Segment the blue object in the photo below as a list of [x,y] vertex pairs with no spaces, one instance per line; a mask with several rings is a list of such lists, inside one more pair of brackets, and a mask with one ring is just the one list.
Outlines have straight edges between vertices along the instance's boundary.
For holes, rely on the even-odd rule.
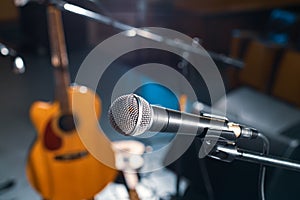
[[149,83],[142,86],[135,91],[135,93],[142,97],[146,100],[151,104],[159,105],[164,107],[177,110],[179,108],[179,104],[178,100],[176,96],[171,90],[164,86],[156,83]]
[[290,34],[292,30],[293,25],[296,23],[297,18],[296,14],[288,11],[277,9],[273,11],[272,12],[270,16],[270,21],[268,27],[267,35],[268,39],[269,40],[278,44],[280,44],[284,45],[288,43],[290,38]]

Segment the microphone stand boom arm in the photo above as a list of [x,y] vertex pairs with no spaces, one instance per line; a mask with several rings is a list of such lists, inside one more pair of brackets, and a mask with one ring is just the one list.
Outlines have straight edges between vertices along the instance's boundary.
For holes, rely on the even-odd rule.
[[[194,47],[190,44],[185,43],[185,42],[178,39],[176,42],[173,39],[164,37],[160,35],[146,30],[138,29],[132,26],[121,22],[112,18],[92,11],[70,3],[66,2],[62,0],[49,0],[49,4],[50,3],[55,6],[62,11],[66,11],[89,18],[90,19],[123,31],[130,30],[135,30],[135,34],[140,37],[158,42],[163,42],[168,45],[172,46],[187,52],[192,52],[197,54],[200,56],[208,56],[197,48]],[[243,68],[244,64],[241,60],[235,59],[227,56],[223,54],[207,51],[207,52],[213,60],[216,60],[229,65],[233,66],[237,68]]]
[[227,145],[219,144],[217,143],[212,150],[208,156],[215,159],[221,160],[226,162],[230,162],[234,160],[235,159],[260,164],[269,166],[282,168],[295,171],[300,172],[300,164],[294,161],[287,160],[285,159],[277,158],[273,156],[261,155],[262,154],[252,152],[244,151],[238,148],[234,145],[229,146]]

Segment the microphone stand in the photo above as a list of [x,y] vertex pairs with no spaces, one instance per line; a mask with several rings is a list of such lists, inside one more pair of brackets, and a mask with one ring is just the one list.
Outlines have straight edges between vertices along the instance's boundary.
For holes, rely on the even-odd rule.
[[238,148],[235,143],[231,143],[231,145],[217,143],[213,148],[209,154],[208,156],[212,158],[227,162],[231,162],[235,159],[254,163],[259,164],[275,167],[283,168],[289,170],[300,172],[300,164],[294,161],[284,159],[275,157],[273,156],[262,155],[258,153],[254,152],[246,151],[243,150]]
[[[237,147],[235,142],[237,138],[233,139],[227,139],[223,137],[217,137],[212,130],[213,135],[207,134],[208,137],[204,138],[202,144],[204,148],[203,148],[205,152],[208,157],[227,162],[231,162],[236,159],[253,163],[260,164],[259,177],[259,197],[261,200],[265,200],[265,194],[264,190],[265,178],[266,166],[270,166],[275,167],[282,168],[295,171],[300,172],[300,163],[293,161],[272,156],[268,156],[269,150],[269,142],[267,138],[263,134],[259,133],[257,138],[260,138],[263,142],[263,153],[252,152],[243,150]],[[202,153],[200,150],[199,155],[199,159]],[[211,140],[215,140],[214,144]]]
[[[175,40],[170,38],[167,38],[155,33],[153,33],[143,29],[139,29],[130,25],[121,22],[112,18],[87,9],[81,7],[77,5],[61,0],[49,0],[46,2],[53,5],[62,11],[67,11],[71,13],[83,16],[90,19],[113,27],[122,31],[131,30],[135,31],[134,34],[140,37],[158,42],[162,42],[169,46],[178,48],[188,52],[192,52],[201,56],[207,56],[203,51],[198,48],[195,48],[193,45],[185,43],[185,42],[179,39]],[[229,57],[223,54],[207,51],[211,58],[217,61],[219,61],[225,64],[231,65],[237,68],[243,68],[244,62],[240,60]]]

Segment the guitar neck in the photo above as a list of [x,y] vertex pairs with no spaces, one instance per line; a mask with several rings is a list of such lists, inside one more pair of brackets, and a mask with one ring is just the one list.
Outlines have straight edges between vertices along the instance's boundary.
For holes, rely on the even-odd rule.
[[131,173],[123,172],[123,175],[125,179],[126,184],[129,190],[129,199],[132,200],[140,200],[139,196],[136,190],[136,187],[138,183],[138,177],[136,173]]
[[68,69],[68,58],[66,48],[62,19],[60,10],[59,10],[52,5],[48,5],[48,27],[50,43],[51,51],[51,62],[54,69],[55,93],[55,99],[59,102],[62,113],[70,113],[70,107],[68,99],[68,95],[67,91],[70,84],[70,79]]
[[136,189],[129,189],[129,199],[132,200],[140,200],[138,193],[137,193]]

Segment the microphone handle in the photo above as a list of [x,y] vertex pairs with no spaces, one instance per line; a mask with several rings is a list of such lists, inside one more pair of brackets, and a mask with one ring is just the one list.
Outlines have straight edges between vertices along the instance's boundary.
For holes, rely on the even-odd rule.
[[193,114],[182,112],[176,110],[168,109],[158,106],[152,105],[153,117],[152,124],[148,131],[155,132],[166,132],[177,133],[175,132],[181,133],[195,135],[201,138],[205,137],[205,135],[208,129],[219,131],[233,132],[228,125],[228,121],[224,119],[213,118],[204,116],[200,116]]

